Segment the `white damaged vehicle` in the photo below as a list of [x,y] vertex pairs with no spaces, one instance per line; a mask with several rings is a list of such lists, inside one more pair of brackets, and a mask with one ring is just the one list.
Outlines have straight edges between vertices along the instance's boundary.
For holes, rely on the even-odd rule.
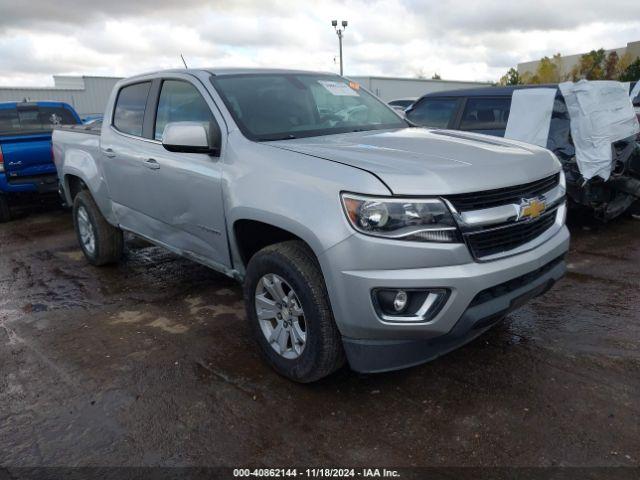
[[435,128],[445,128],[505,137],[545,147],[552,151],[562,163],[567,180],[567,192],[571,206],[589,209],[596,218],[606,221],[623,214],[640,196],[640,151],[636,140],[640,128],[629,95],[629,84],[612,81],[581,81],[576,83],[566,82],[559,85],[500,87],[450,91],[427,94],[413,104],[406,112],[407,119],[415,124]]

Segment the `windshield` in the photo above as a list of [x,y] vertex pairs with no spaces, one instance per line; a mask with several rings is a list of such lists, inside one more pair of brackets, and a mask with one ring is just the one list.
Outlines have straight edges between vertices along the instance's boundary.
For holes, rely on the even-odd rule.
[[0,132],[5,133],[16,133],[28,131],[30,132],[51,131],[55,126],[69,124],[76,124],[79,122],[70,111],[64,107],[52,106],[24,105],[10,105],[6,106],[0,106]]
[[358,84],[335,75],[291,74],[241,74],[212,77],[212,82],[244,135],[251,139],[259,141],[287,139],[359,131],[408,127],[407,123],[382,102],[362,89]]

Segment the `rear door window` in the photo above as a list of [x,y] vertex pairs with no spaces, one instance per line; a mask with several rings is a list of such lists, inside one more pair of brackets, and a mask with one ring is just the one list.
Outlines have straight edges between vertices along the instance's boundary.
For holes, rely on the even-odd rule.
[[136,136],[142,136],[143,128],[143,123],[147,99],[152,82],[145,82],[123,87],[119,92],[115,108],[113,122],[114,127],[121,132]]
[[498,97],[494,98],[468,98],[466,104],[460,124],[460,129],[465,130],[479,130],[486,131],[505,130],[509,114],[511,102],[511,97]]
[[155,140],[162,140],[164,129],[168,123],[175,122],[198,122],[204,125],[209,133],[213,127],[215,120],[211,111],[205,100],[195,87],[186,81],[167,80],[163,82],[158,104],[155,126]]
[[412,122],[418,125],[436,128],[447,128],[449,125],[458,108],[459,100],[454,98],[434,98],[432,99],[424,99],[414,106],[407,114],[407,118]]

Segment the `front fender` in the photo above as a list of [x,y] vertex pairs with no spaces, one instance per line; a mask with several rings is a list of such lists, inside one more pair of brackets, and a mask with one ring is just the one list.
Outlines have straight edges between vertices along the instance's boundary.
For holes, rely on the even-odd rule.
[[244,140],[237,137],[230,137],[225,160],[223,201],[226,211],[227,228],[234,265],[241,265],[233,227],[237,220],[254,220],[280,228],[297,236],[307,243],[318,259],[328,249],[354,234],[341,205],[340,195],[341,191],[353,191],[377,195],[389,195],[389,190],[377,178],[365,171],[330,161]]
[[264,223],[284,230],[302,239],[313,251],[317,256],[327,248],[323,244],[323,240],[318,236],[316,232],[296,219],[273,211],[252,207],[241,207],[233,208],[228,214],[228,227],[230,239],[232,255],[234,260],[234,264],[239,271],[244,272],[244,267],[238,268],[243,265],[242,259],[237,247],[238,243],[235,237],[235,230],[233,227],[238,220],[249,220]]

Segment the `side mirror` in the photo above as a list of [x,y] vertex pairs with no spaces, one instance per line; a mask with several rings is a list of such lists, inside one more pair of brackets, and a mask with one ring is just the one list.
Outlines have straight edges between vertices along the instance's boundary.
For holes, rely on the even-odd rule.
[[210,135],[206,129],[204,124],[197,122],[171,122],[166,125],[162,137],[162,143],[165,149],[172,152],[213,154],[217,154],[220,150],[215,146],[219,144],[218,140],[219,134],[217,130]]

